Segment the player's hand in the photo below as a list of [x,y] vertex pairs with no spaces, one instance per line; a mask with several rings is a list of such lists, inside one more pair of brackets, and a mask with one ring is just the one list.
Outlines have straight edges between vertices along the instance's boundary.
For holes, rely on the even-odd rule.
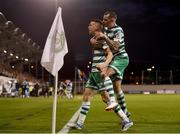
[[91,44],[93,45],[97,45],[98,43],[98,42],[95,38],[91,38],[90,41]]
[[105,63],[99,63],[101,64],[97,64],[96,67],[101,71],[102,71],[106,68],[107,68],[108,65]]
[[102,69],[101,71],[101,75],[104,79],[106,77],[107,69],[107,67],[106,67]]
[[101,40],[107,38],[107,37],[104,33],[100,32],[102,33],[99,33],[96,37],[97,40]]

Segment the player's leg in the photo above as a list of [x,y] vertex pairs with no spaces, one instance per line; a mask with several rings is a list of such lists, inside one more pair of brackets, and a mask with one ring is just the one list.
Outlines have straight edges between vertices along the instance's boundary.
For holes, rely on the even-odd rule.
[[115,72],[112,68],[107,67],[109,68],[106,70],[105,77],[104,85],[109,96],[113,101],[115,99],[114,94],[114,92],[113,87],[114,89],[112,82],[112,81],[109,76],[111,76],[116,73]]
[[67,89],[67,96],[69,100],[70,98],[70,91],[71,90]]
[[[104,82],[104,88],[103,86],[104,89],[106,91],[102,92],[101,91],[101,96],[103,101],[107,104],[107,106],[105,110],[108,111],[112,110],[114,107],[118,105],[116,101],[114,93],[113,86],[111,79],[109,77],[105,77]],[[103,89],[99,89],[102,91]]]
[[85,88],[85,90],[83,94],[83,99],[82,104],[80,108],[79,114],[76,119],[73,120],[75,121],[68,123],[68,127],[72,128],[81,129],[83,128],[84,123],[87,116],[87,114],[90,108],[90,100],[93,94],[93,90],[90,88]]
[[121,87],[123,77],[124,71],[128,65],[129,63],[129,59],[128,57],[122,58],[120,56],[118,65],[116,65],[116,67],[118,70],[118,75],[115,76],[115,81],[113,83],[114,89],[116,93],[118,102],[120,104],[121,108],[128,117],[130,116],[130,113],[128,111],[125,99],[125,96]]
[[117,96],[117,100],[121,108],[128,117],[130,116],[130,114],[127,109],[127,105],[125,100],[125,96],[122,90],[121,85],[122,81],[121,80],[117,80],[113,82],[113,86]]
[[[116,103],[116,104],[113,109],[118,116],[122,121],[122,131],[125,131],[130,128],[133,124],[133,122],[131,122],[125,113],[124,113],[119,104]],[[101,91],[101,95],[104,102],[107,104],[109,103],[109,96],[106,91]]]
[[76,122],[68,125],[70,127],[78,129],[82,129],[84,123],[88,112],[90,108],[90,100],[93,95],[93,90],[91,89],[98,89],[98,87],[96,87],[96,84],[93,78],[93,74],[94,75],[92,72],[89,76],[87,83],[86,81],[86,86],[85,90],[83,94],[83,101],[81,106],[79,115]]
[[110,77],[113,82],[114,91],[116,92],[117,100],[119,104],[121,107],[121,108],[127,116],[130,116],[130,114],[127,109],[127,106],[125,100],[124,94],[122,90],[121,85],[122,81],[125,68],[128,66],[129,62],[129,58],[127,57],[125,57],[115,56],[113,60],[109,66],[109,68],[107,70],[107,75],[110,76]]
[[[122,110],[126,115],[128,118],[130,115],[130,114],[127,109],[127,106],[125,101],[125,97],[121,87],[122,79],[123,79],[123,75],[124,71],[127,66],[129,62],[129,58],[128,57],[124,57],[116,56],[114,60],[110,66],[116,73],[111,76],[111,78],[113,82],[114,91],[116,92],[118,102],[120,106],[120,107]],[[129,121],[123,119],[122,122],[122,130],[125,131],[134,124],[133,123],[133,122],[129,120]],[[117,107],[114,111],[118,114],[118,109]]]
[[65,94],[67,98],[69,97],[68,93],[67,88],[63,91],[65,91]]
[[[114,94],[113,85],[111,79],[108,77],[103,77],[101,73],[102,72],[95,72],[91,74],[94,74],[90,76],[92,76],[92,80],[93,80],[98,90],[101,94],[103,100],[104,97],[104,99],[108,99],[108,103],[105,103],[109,105],[106,107],[107,112],[108,111],[112,109],[117,105]],[[105,92],[100,92],[102,91],[104,91],[107,90],[109,91],[109,95],[107,96],[106,97],[107,93],[106,95]]]
[[122,131],[127,131],[133,124],[133,123],[127,116],[123,111],[120,106],[119,104],[118,107],[117,105],[114,109],[114,111],[118,116],[119,117],[120,117],[122,121]]
[[[104,87],[105,85],[104,90],[105,88],[107,92],[108,90],[108,95],[106,92],[105,93],[103,89],[99,89],[101,90],[101,94],[103,101],[107,104],[111,102],[109,101],[111,101],[115,102],[115,98],[112,97],[110,100],[110,96],[114,96],[114,92],[112,84],[112,83],[113,82],[108,80],[106,81]],[[128,118],[122,109],[120,105],[116,105],[114,108],[115,113],[124,120],[127,121],[128,121]],[[116,80],[116,84],[118,84],[114,86],[118,87],[119,86],[119,84]],[[116,88],[118,89],[120,88]]]
[[72,89],[70,89],[70,97],[72,100],[73,96]]
[[78,129],[82,129],[84,123],[87,116],[87,114],[90,108],[90,100],[93,94],[93,90],[89,88],[85,88],[85,90],[83,96],[83,102],[82,103],[80,112],[79,117],[77,121],[77,127]]

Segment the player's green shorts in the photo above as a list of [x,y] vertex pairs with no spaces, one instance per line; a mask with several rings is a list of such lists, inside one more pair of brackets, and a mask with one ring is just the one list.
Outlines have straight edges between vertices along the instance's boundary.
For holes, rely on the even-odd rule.
[[101,75],[100,72],[91,72],[88,79],[86,83],[86,87],[85,85],[86,88],[91,88],[95,90],[101,91],[105,90],[104,81],[104,80]]
[[129,62],[129,57],[127,56],[123,57],[120,55],[116,55],[113,59],[109,66],[109,67],[113,68],[116,72],[115,74],[110,77],[112,81],[119,80],[119,79],[122,80],[123,78],[124,71],[127,66],[128,66]]

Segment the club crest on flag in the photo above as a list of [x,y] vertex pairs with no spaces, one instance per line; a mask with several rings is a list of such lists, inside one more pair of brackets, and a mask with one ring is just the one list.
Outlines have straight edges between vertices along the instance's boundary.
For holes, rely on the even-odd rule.
[[63,48],[65,44],[65,33],[63,32],[59,33],[58,30],[56,36],[55,49],[55,53],[56,53],[60,52]]

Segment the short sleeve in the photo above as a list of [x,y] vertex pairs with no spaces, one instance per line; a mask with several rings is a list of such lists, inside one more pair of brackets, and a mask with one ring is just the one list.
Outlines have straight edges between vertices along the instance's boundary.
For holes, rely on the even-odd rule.
[[123,31],[119,30],[115,35],[115,38],[112,40],[120,42],[123,40],[124,36],[124,35]]

